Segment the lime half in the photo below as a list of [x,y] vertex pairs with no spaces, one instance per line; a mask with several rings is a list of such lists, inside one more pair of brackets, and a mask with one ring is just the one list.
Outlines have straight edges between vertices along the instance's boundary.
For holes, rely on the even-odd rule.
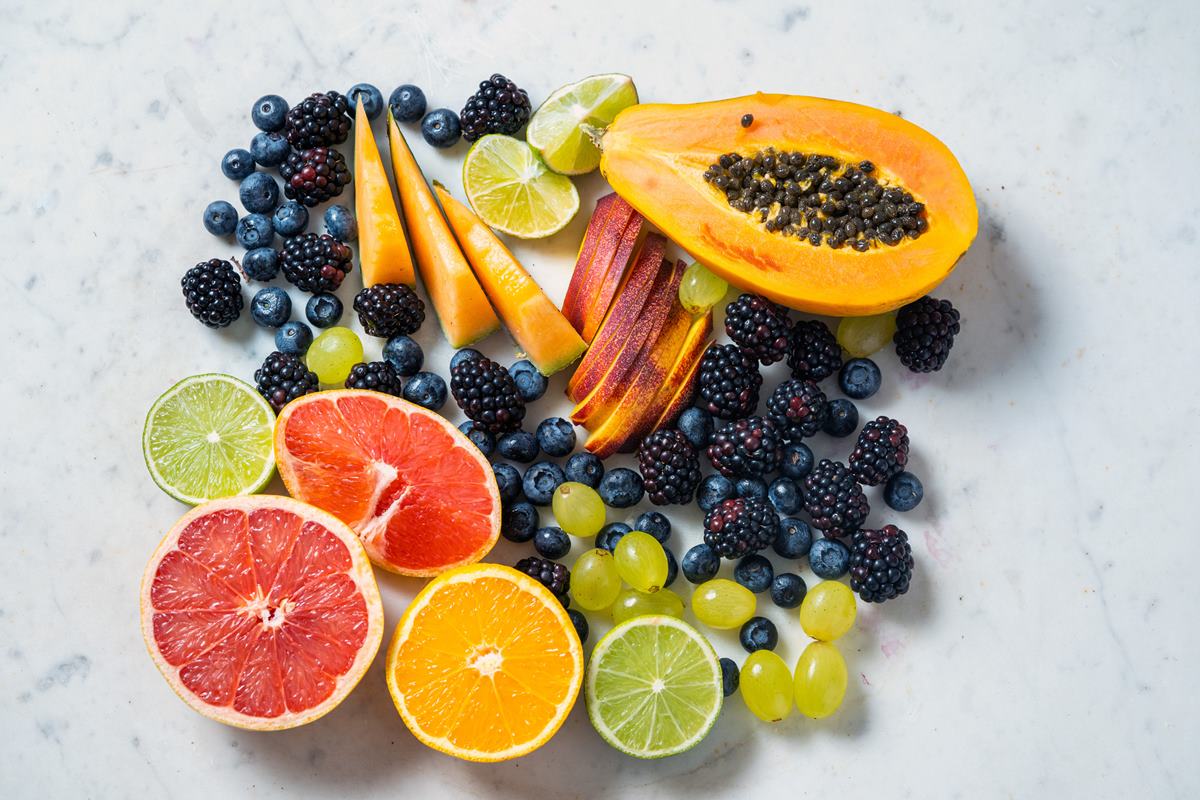
[[194,505],[216,498],[256,493],[271,479],[275,468],[273,441],[275,414],[270,406],[254,387],[232,376],[221,374],[203,374],[185,378],[159,397],[148,412],[143,433],[143,450],[146,463],[153,479],[161,489],[179,501]]
[[707,735],[720,713],[723,699],[721,671],[717,655],[706,639],[690,625],[673,617],[654,615],[633,618],[613,628],[594,648],[587,668],[585,689],[588,712],[593,726],[607,743],[626,754],[647,759],[665,757],[689,750]]
[[584,125],[599,129],[607,127],[620,111],[639,102],[637,92],[631,77],[623,74],[603,74],[589,77],[556,90],[536,111],[528,124],[526,138],[552,170],[567,175],[585,174],[597,168],[600,162],[600,151],[584,130]]
[[493,134],[480,138],[468,151],[463,168],[463,186],[470,203],[478,215],[493,228],[521,238],[543,238],[561,230],[573,217],[579,209],[579,196],[571,180],[550,170],[535,151],[525,142],[508,136]]

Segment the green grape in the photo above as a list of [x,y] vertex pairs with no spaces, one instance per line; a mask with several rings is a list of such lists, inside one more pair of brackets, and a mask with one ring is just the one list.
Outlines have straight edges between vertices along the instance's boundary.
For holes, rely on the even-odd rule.
[[856,603],[854,593],[843,583],[836,581],[822,581],[809,591],[802,602],[800,610],[800,620],[802,628],[810,637],[822,641],[832,641],[844,635],[852,626],[856,617]]
[[623,589],[612,606],[612,617],[615,624],[634,617],[648,615],[665,615],[677,618],[682,618],[684,608],[682,599],[674,592],[668,589],[662,589],[652,594],[648,594],[631,589]]
[[812,642],[801,655],[795,668],[794,690],[795,702],[801,713],[813,719],[820,719],[828,716],[837,710],[842,703],[848,684],[847,667],[842,656],[834,644],[826,642]]
[[692,314],[703,314],[722,300],[728,290],[728,283],[714,274],[699,262],[693,262],[684,272],[678,291],[681,305]]
[[727,579],[717,578],[698,585],[692,594],[692,608],[698,620],[713,629],[730,629],[739,627],[755,614],[756,600],[754,593],[739,584]]
[[321,384],[327,385],[344,383],[354,365],[363,361],[363,346],[358,336],[349,328],[339,326],[329,328],[316,337],[310,346],[305,357],[308,368],[316,374]]
[[646,593],[654,593],[661,589],[665,583],[668,571],[668,564],[663,547],[654,537],[647,533],[635,530],[624,535],[619,541],[614,551],[616,565],[621,578],[635,590]]
[[569,534],[585,538],[594,537],[604,525],[606,520],[606,511],[605,506],[598,493],[587,485],[576,482],[565,482],[558,487],[552,498],[552,507],[555,518],[560,528]]
[[879,351],[890,343],[896,330],[895,312],[888,312],[883,314],[866,317],[848,317],[841,319],[837,327],[836,338],[841,347],[854,357],[867,357]]
[[741,668],[739,688],[745,703],[751,712],[764,721],[775,722],[783,720],[791,713],[793,702],[793,681],[791,672],[781,657],[773,651],[758,650],[748,656]]
[[616,568],[615,561],[611,553],[604,549],[596,548],[585,552],[578,557],[571,571],[570,589],[571,595],[577,605],[584,610],[593,611],[603,610],[614,603],[621,589],[621,580]]

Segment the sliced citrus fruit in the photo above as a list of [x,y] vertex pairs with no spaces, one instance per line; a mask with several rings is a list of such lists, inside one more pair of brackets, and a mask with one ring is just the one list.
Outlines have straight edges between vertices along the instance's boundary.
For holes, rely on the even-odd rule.
[[589,715],[595,729],[608,744],[629,755],[650,759],[675,755],[691,748],[707,735],[721,711],[723,697],[721,671],[717,655],[707,640],[691,626],[671,616],[638,616],[616,626],[596,644],[589,661],[585,691]]
[[561,602],[539,582],[512,568],[494,564],[476,564],[453,570],[430,582],[412,602],[397,627],[387,654],[386,671],[390,693],[404,723],[421,742],[439,751],[470,761],[493,762],[524,756],[546,743],[558,730],[576,700],[583,675],[582,645]]
[[352,530],[328,513],[287,497],[262,495],[215,500],[193,509],[173,526],[153,555],[145,571],[141,591],[141,627],[150,655],[172,688],[189,706],[207,717],[232,726],[258,730],[288,729],[313,721],[337,706],[361,679],[378,650],[382,638],[383,614],[379,591],[362,545]]
[[509,136],[490,134],[479,139],[468,151],[463,166],[463,185],[469,201],[476,213],[493,228],[521,238],[543,238],[559,231],[574,217],[579,207],[579,196],[571,180],[550,170],[535,150],[527,143]]
[[580,175],[595,170],[600,164],[600,151],[586,131],[585,126],[598,129],[606,128],[620,111],[638,102],[638,94],[631,77],[623,74],[602,74],[588,77],[557,89],[534,113],[527,127],[526,139],[539,153],[547,165],[556,172],[568,175]]
[[268,483],[276,468],[272,443],[275,415],[269,404],[252,386],[232,376],[221,374],[202,374],[185,378],[158,397],[147,414],[142,439],[145,462],[154,481],[165,492],[181,502],[193,505],[215,498],[255,493]]
[[308,394],[289,403],[280,414],[275,434],[275,448],[280,474],[291,495],[328,511],[358,532],[372,561],[384,569],[406,575],[427,576],[482,559],[496,543],[500,526],[500,497],[491,465],[474,444],[440,415],[393,396],[366,390],[335,390]]

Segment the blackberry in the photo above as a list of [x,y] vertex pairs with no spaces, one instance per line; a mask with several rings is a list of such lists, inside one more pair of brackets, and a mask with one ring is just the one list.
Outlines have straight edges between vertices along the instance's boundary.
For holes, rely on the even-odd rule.
[[710,345],[702,358],[698,369],[697,390],[700,402],[698,404],[716,417],[725,420],[737,419],[752,414],[757,407],[762,378],[755,360],[749,353],[736,345]]
[[914,372],[931,372],[940,370],[946,361],[955,337],[960,331],[960,315],[948,300],[939,300],[925,296],[901,308],[896,317],[896,330],[893,340],[900,362]]
[[299,289],[311,293],[330,292],[336,290],[353,267],[353,254],[350,248],[327,234],[306,233],[286,240],[280,252],[281,266],[285,278]]
[[345,383],[346,389],[364,389],[378,391],[398,397],[402,396],[403,384],[402,380],[388,361],[361,362],[352,367]]
[[351,182],[351,173],[342,154],[333,148],[317,147],[301,151],[292,151],[278,169],[284,181],[284,193],[286,197],[298,201],[307,207],[313,207],[340,195],[344,187]]
[[479,423],[494,434],[515,431],[520,428],[526,412],[525,405],[509,372],[504,366],[481,355],[477,358],[461,361],[451,369],[450,390],[456,402],[467,417]]
[[189,313],[209,328],[219,328],[227,326],[238,318],[243,307],[240,277],[228,260],[212,259],[198,264],[187,271],[180,282]]
[[786,308],[757,295],[744,293],[725,307],[725,330],[732,340],[757,358],[762,364],[767,365],[781,361],[788,355],[790,344],[790,325]]
[[819,381],[838,371],[842,364],[841,350],[835,336],[823,322],[815,320],[800,320],[792,327],[790,347],[787,360],[794,378],[815,381]]
[[812,526],[824,532],[826,536],[839,537],[854,532],[866,519],[870,511],[867,499],[853,472],[846,465],[823,458],[805,479],[803,488],[804,506],[812,521]]
[[778,515],[768,504],[760,500],[745,498],[733,498],[725,501],[705,515],[703,542],[720,556],[729,559],[738,559],[750,553],[757,552],[771,545],[777,534],[780,523]]
[[352,122],[348,100],[336,90],[323,93],[315,93],[287,111],[285,122],[285,134],[292,147],[297,150],[341,144],[347,139]]
[[415,333],[421,326],[425,318],[425,304],[410,286],[402,283],[384,283],[362,288],[355,297],[353,306],[366,333],[375,337],[387,338]]
[[789,442],[797,442],[816,434],[824,423],[828,413],[828,404],[826,396],[816,383],[810,380],[791,379],[783,382],[776,388],[767,401],[768,414],[775,423],[784,439]]
[[908,461],[909,439],[906,427],[893,418],[881,416],[874,420],[867,422],[860,433],[855,447],[847,462],[861,484],[869,486],[880,485],[903,470]]
[[515,568],[538,581],[548,589],[561,601],[567,598],[570,585],[570,572],[565,565],[536,556],[525,557],[516,563]]
[[275,351],[267,356],[263,363],[253,375],[258,390],[278,413],[287,403],[301,396],[319,390],[319,382],[316,374],[308,370],[300,356],[279,351]]
[[907,533],[893,525],[888,525],[879,530],[860,530],[853,535],[850,545],[850,586],[864,602],[880,603],[906,593],[910,584],[914,563]]
[[642,441],[638,449],[637,456],[646,494],[654,505],[681,504],[690,503],[701,477],[696,450],[682,433],[673,429],[664,429],[651,434]]
[[730,478],[747,477],[761,477],[777,470],[781,460],[783,440],[774,421],[760,416],[753,416],[726,424],[715,433],[706,453],[713,466],[723,475]]
[[529,118],[532,110],[527,92],[501,74],[493,74],[489,79],[480,83],[478,91],[467,100],[459,116],[463,139],[473,142],[485,135],[496,133],[510,135],[516,133]]

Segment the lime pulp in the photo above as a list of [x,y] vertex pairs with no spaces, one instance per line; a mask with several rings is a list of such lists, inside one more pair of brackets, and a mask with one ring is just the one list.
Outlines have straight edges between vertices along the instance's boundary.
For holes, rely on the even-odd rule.
[[550,236],[565,227],[579,209],[578,192],[569,178],[552,172],[533,148],[525,142],[508,136],[490,134],[479,139],[468,151],[463,166],[463,185],[469,201],[476,213],[491,227],[517,237],[532,239]]
[[534,113],[527,128],[526,139],[539,153],[547,165],[556,172],[568,175],[585,174],[596,169],[600,162],[600,152],[586,128],[602,129],[610,124],[620,111],[638,102],[637,90],[629,76],[621,74],[602,74],[588,77],[557,89]]

